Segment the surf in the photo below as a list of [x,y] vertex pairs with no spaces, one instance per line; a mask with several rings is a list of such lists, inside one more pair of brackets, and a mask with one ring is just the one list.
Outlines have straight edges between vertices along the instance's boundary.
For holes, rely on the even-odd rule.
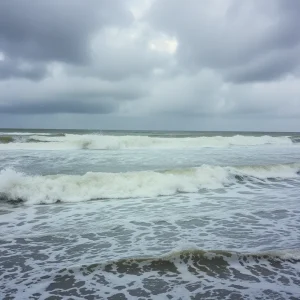
[[[250,264],[250,262],[259,264],[268,263],[272,264],[277,263],[289,263],[293,264],[300,263],[300,249],[289,249],[269,251],[253,252],[243,252],[224,250],[184,249],[186,250],[177,250],[155,257],[131,257],[118,259],[105,262],[101,262],[88,265],[83,265],[78,268],[85,268],[88,272],[93,272],[97,269],[105,269],[109,266],[114,266],[115,269],[127,266],[129,268],[143,268],[147,265],[162,271],[169,271],[165,268],[168,266],[170,267],[170,263],[178,264],[193,265],[195,268],[197,265],[201,266],[203,272],[204,266],[218,268],[218,264],[222,264],[223,266],[228,267],[237,263],[246,263]],[[76,265],[72,269],[76,269]],[[176,272],[173,267],[173,272]]]
[[28,135],[26,139],[23,137],[21,141],[16,139],[15,143],[5,144],[0,144],[0,150],[83,150],[87,149],[92,150],[104,150],[149,149],[183,149],[207,147],[221,147],[244,146],[273,145],[293,145],[292,139],[287,136],[246,136],[242,135],[226,136],[211,136],[189,137],[159,137],[130,135],[120,136],[112,135],[90,134],[81,135],[77,134],[53,135],[35,135]]
[[256,184],[268,186],[277,181],[293,180],[297,180],[299,176],[300,164],[281,164],[277,165],[251,166],[219,166],[203,165],[198,167],[178,169],[141,171],[117,173],[93,172],[88,172],[82,175],[69,175],[61,174],[40,176],[42,175],[30,175],[10,169],[5,169],[0,172],[0,199],[8,201],[23,201],[29,204],[64,202],[76,202],[100,199],[118,199],[148,197],[167,196],[174,195],[178,193],[200,193],[209,190],[228,189],[233,186],[246,185],[255,186]]

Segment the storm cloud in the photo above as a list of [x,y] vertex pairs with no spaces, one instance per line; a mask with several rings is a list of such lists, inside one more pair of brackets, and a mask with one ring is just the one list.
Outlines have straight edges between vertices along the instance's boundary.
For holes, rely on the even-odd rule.
[[176,37],[178,44],[177,56],[180,61],[188,69],[198,70],[205,67],[215,69],[224,74],[227,79],[238,82],[272,80],[285,74],[292,73],[295,67],[299,65],[300,33],[298,29],[300,25],[300,6],[298,1],[272,0],[260,1],[254,0],[240,1],[236,0],[214,1],[178,0],[180,1],[162,0],[154,3],[149,13],[148,18],[154,27]]
[[[62,1],[56,0],[0,1],[0,127],[20,127],[20,116],[24,115],[22,126],[42,127],[61,119],[60,115],[68,114],[68,124],[60,123],[63,127],[85,127],[106,128],[112,124],[114,128],[127,129],[150,129],[159,125],[162,129],[218,129],[233,129],[225,123],[241,124],[240,129],[262,129],[274,126],[274,130],[297,130],[300,121],[300,55],[300,2],[281,0],[213,0],[209,1],[187,0],[68,0]],[[31,117],[38,121],[34,123],[25,121]]]
[[114,25],[125,26],[131,23],[131,13],[123,8],[123,1],[117,0],[89,0],[85,1],[75,0],[69,0],[61,1],[57,0],[45,1],[31,0],[27,2],[20,0],[0,1],[0,35],[1,51],[10,58],[22,59],[32,61],[59,61],[67,63],[83,63],[89,58],[89,40],[92,34],[105,27]]

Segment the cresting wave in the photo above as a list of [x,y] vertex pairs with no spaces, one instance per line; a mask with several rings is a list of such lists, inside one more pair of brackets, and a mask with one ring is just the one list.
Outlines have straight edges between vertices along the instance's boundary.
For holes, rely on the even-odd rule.
[[[148,257],[126,258],[100,263],[96,263],[88,266],[80,266],[80,268],[85,268],[91,272],[98,268],[108,269],[107,266],[114,267],[115,270],[119,268],[137,268],[136,271],[137,275],[141,271],[140,268],[150,264],[154,267],[163,271],[167,271],[166,266],[170,266],[170,262],[177,264],[184,264],[196,266],[199,264],[199,266],[213,267],[217,271],[221,264],[229,267],[236,262],[243,262],[256,261],[256,263],[263,263],[265,260],[271,263],[280,262],[300,263],[300,249],[292,249],[256,252],[242,252],[223,250],[186,249],[186,250],[173,251],[167,254],[157,257]],[[206,268],[202,268],[202,270]]]
[[[35,283],[29,293],[34,296],[26,298],[34,298],[41,295],[46,295],[45,299],[68,295],[69,299],[83,299],[87,294],[93,299],[221,299],[299,299],[299,280],[297,275],[300,261],[298,258],[291,257],[285,258],[283,250],[283,255],[276,255],[260,253],[247,254],[234,252],[219,251],[185,250],[161,257],[122,259],[100,263],[73,265],[48,272],[39,277],[35,276],[30,281]],[[5,279],[4,291],[12,289],[12,284]],[[17,294],[23,296],[24,288]],[[12,294],[16,293],[16,289],[13,285],[14,289]],[[39,290],[39,286],[45,288]]]
[[[11,136],[28,136],[32,135],[37,134],[37,133],[31,132],[0,132],[0,136],[4,136],[2,135],[7,136],[7,135]],[[38,133],[39,135],[52,135],[49,133]]]
[[0,136],[0,144],[5,144],[10,143],[14,141],[14,138],[11,136]]
[[[0,147],[2,143],[3,144],[13,143],[16,145],[25,143],[29,143],[44,142],[38,138],[44,137],[46,136],[50,138],[53,137],[61,137],[66,135],[63,133],[53,133],[55,134],[49,133],[22,133],[17,132],[11,133],[1,133],[0,131]],[[31,136],[33,136],[37,137],[37,139],[31,138]],[[1,151],[1,146],[0,149]]]
[[209,147],[247,146],[263,145],[267,145],[271,144],[276,145],[290,145],[294,143],[291,138],[287,136],[245,136],[241,135],[229,136],[211,136],[175,138],[171,137],[129,136],[97,135],[93,134],[87,135],[65,134],[64,136],[54,135],[55,136],[37,135],[30,135],[26,141],[21,142],[16,139],[14,143],[4,144],[0,144],[0,150],[16,150],[20,149],[37,150],[78,150],[82,149],[101,150],[135,149],[140,148],[186,148]]
[[299,164],[288,164],[286,165],[252,166],[234,167],[225,167],[204,165],[195,168],[160,171],[150,171],[115,173],[99,173],[89,172],[83,175],[67,175],[61,174],[57,175],[35,176],[31,176],[17,172],[11,169],[5,169],[0,172],[0,199],[10,201],[24,201],[29,204],[64,202],[77,202],[98,199],[150,197],[172,195],[178,193],[196,193],[203,189],[210,189],[212,190],[227,187],[233,185],[246,183],[257,184],[269,184],[271,179],[280,180],[298,178],[300,166]]

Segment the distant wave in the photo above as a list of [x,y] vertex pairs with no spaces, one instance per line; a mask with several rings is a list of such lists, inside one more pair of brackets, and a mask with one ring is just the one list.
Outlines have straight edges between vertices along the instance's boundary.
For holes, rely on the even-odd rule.
[[[14,150],[18,144],[20,148],[25,147],[19,144],[27,144],[40,142],[43,143],[44,141],[40,138],[46,136],[50,138],[53,137],[62,137],[66,135],[63,133],[52,134],[50,133],[32,134],[34,133],[21,133],[17,132],[6,134],[2,132],[0,132],[0,144],[4,144],[13,143],[15,145],[11,146]],[[1,146],[0,149],[1,151]]]
[[213,136],[191,137],[161,137],[139,136],[132,135],[126,136],[100,135],[93,134],[85,135],[67,134],[63,135],[59,134],[51,135],[44,135],[34,134],[21,142],[18,140],[14,143],[0,145],[0,150],[15,150],[19,149],[38,150],[78,150],[82,149],[99,150],[137,149],[142,148],[188,148],[211,147],[245,146],[266,145],[290,145],[294,143],[291,138],[287,136],[246,136],[240,135],[230,136]]
[[211,190],[228,187],[234,184],[243,184],[244,182],[254,184],[269,184],[277,180],[293,179],[299,177],[300,164],[287,164],[283,165],[253,166],[227,167],[203,165],[199,167],[186,169],[179,169],[160,171],[150,171],[115,173],[99,173],[89,172],[83,175],[63,175],[31,176],[17,172],[11,169],[5,169],[0,172],[0,198],[10,201],[24,201],[30,204],[65,202],[76,202],[97,199],[149,197],[172,195],[178,193],[196,193],[203,189],[211,189]]
[[45,133],[29,132],[12,132],[8,131],[6,132],[0,132],[0,136],[3,135],[8,136],[6,135],[15,136],[28,136],[33,135],[48,136],[53,134],[49,133]]

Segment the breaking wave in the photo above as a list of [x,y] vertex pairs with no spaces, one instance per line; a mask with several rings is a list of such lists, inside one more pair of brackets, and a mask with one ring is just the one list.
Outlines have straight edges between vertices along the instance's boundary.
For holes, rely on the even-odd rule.
[[32,135],[24,142],[19,142],[11,143],[8,145],[0,145],[0,149],[7,150],[27,149],[30,150],[78,150],[82,149],[101,150],[135,149],[138,148],[187,148],[210,147],[246,146],[265,145],[273,144],[274,145],[289,145],[293,144],[292,139],[287,136],[245,136],[241,135],[229,136],[218,136],[186,137],[161,137],[139,136],[129,136],[98,135],[94,134],[86,135],[66,134],[62,136],[56,135]]
[[[12,146],[13,145],[9,146],[16,150],[16,146],[21,145],[20,147],[22,150],[22,145],[25,144],[35,143],[39,142],[43,143],[42,137],[48,136],[50,139],[54,137],[62,137],[66,135],[63,133],[54,133],[56,134],[48,133],[34,133],[36,134],[31,133],[27,133],[13,132],[8,134],[6,133],[0,132],[0,144],[4,144],[13,143],[15,144]],[[32,136],[38,137],[36,138],[32,138]],[[1,146],[0,149],[1,151]]]
[[[292,249],[256,252],[241,252],[222,250],[212,250],[191,249],[174,251],[158,257],[148,257],[124,258],[120,259],[87,266],[81,266],[81,268],[85,268],[91,272],[98,268],[110,269],[106,266],[114,267],[114,270],[122,269],[126,268],[132,272],[134,268],[137,274],[146,266],[149,271],[149,265],[158,270],[167,271],[166,267],[171,267],[170,263],[192,265],[195,267],[198,265],[204,267],[204,266],[218,270],[221,264],[229,267],[235,263],[233,262],[244,262],[254,261],[257,263],[262,263],[265,261],[272,263],[281,261],[282,262],[300,263],[300,249]],[[206,268],[198,268],[202,271]],[[172,271],[176,271],[174,267]]]
[[21,173],[11,169],[5,169],[0,172],[0,198],[9,201],[24,201],[30,204],[65,202],[76,202],[97,199],[151,197],[172,195],[178,193],[196,193],[204,189],[212,190],[229,187],[234,184],[243,184],[244,182],[254,184],[269,184],[276,180],[280,180],[291,179],[299,177],[300,164],[288,164],[284,165],[252,166],[231,167],[227,167],[203,165],[199,167],[184,169],[179,169],[160,171],[150,171],[115,173],[105,173],[89,172],[83,175],[64,175],[64,174],[40,176],[32,176]]
[[47,136],[55,135],[57,134],[47,133],[42,132],[44,133],[38,132],[40,133],[34,132],[12,132],[8,131],[10,132],[0,132],[0,136],[4,135],[7,136],[5,135],[16,136],[28,136],[32,135]]
[[51,275],[51,279],[46,290],[55,296],[63,292],[76,298],[79,292],[97,296],[105,291],[105,299],[299,299],[299,281],[296,274],[300,264],[299,250],[285,250],[275,253],[270,252],[260,253],[247,253],[223,251],[183,250],[160,257],[118,259],[117,260],[91,264],[70,266],[60,269]]
[[15,139],[11,136],[0,136],[0,144],[5,144],[12,143],[14,140]]

